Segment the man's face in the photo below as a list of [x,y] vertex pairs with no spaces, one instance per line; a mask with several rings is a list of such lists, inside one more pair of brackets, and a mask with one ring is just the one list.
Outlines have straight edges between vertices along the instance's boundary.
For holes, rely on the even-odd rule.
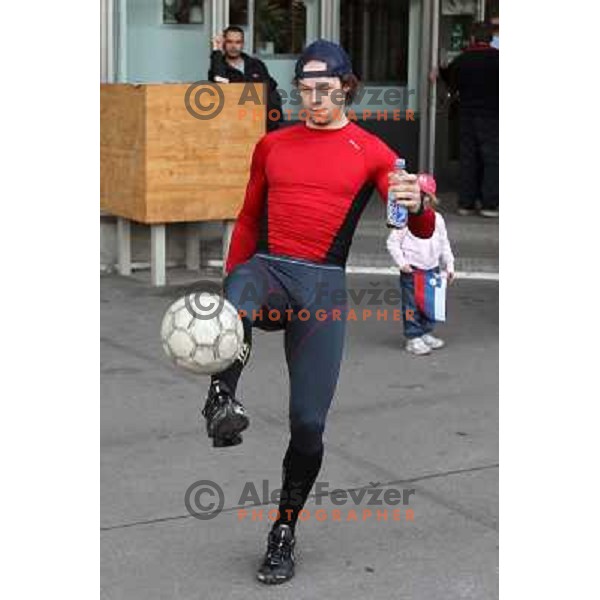
[[[336,77],[317,77],[298,80],[298,88],[301,96],[303,108],[308,112],[308,121],[317,126],[324,126],[339,118],[343,112],[344,104],[344,92],[340,79]],[[323,61],[309,61],[304,67],[304,71],[321,71],[326,70],[327,66]]]
[[226,56],[232,59],[235,59],[239,57],[243,49],[244,43],[244,38],[242,34],[238,32],[227,32],[227,33],[224,39],[224,52]]

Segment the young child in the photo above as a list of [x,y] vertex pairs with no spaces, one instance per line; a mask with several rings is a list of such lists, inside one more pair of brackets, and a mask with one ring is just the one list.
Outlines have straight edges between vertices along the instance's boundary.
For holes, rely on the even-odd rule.
[[[387,247],[394,260],[401,270],[400,283],[402,298],[404,331],[406,339],[406,350],[416,355],[429,354],[431,350],[443,347],[446,342],[432,335],[435,322],[420,310],[415,301],[414,270],[444,270],[449,284],[454,277],[454,258],[448,238],[444,219],[440,213],[434,212],[435,222],[432,235],[427,238],[416,237],[407,227],[393,230],[388,236]],[[418,179],[426,205],[433,211],[437,204],[435,179],[430,174],[419,174]]]

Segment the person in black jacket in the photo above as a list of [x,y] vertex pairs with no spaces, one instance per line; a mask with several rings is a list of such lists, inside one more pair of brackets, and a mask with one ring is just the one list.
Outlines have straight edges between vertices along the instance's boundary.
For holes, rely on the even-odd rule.
[[481,202],[480,215],[486,217],[497,217],[499,205],[499,51],[491,46],[492,30],[487,23],[475,23],[470,44],[447,68],[439,70],[451,92],[458,93],[460,130],[460,187],[459,214],[466,215],[474,213],[477,201]]
[[209,80],[219,83],[240,82],[246,82],[267,83],[267,131],[277,129],[282,118],[282,109],[281,98],[277,89],[277,82],[271,77],[265,64],[260,60],[252,57],[243,52],[244,40],[244,32],[239,26],[228,26],[221,35],[215,36],[212,41],[213,50],[211,54],[208,76]]

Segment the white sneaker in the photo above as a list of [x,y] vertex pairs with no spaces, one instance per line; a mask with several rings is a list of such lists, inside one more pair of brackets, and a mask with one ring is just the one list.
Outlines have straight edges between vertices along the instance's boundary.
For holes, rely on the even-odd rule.
[[474,209],[458,208],[456,213],[460,216],[471,216],[476,214],[476,210]]
[[498,218],[499,216],[499,212],[498,210],[494,210],[482,209],[479,213],[481,217],[490,218]]
[[425,334],[420,338],[432,349],[437,349],[441,348],[445,345],[445,341],[430,334]]
[[422,338],[415,338],[407,339],[405,349],[409,352],[416,355],[423,355],[431,353],[431,348],[424,342]]

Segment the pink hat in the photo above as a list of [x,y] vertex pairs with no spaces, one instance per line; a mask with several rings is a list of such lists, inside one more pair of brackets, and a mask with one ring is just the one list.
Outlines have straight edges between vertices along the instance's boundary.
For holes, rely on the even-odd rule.
[[424,194],[435,195],[437,188],[435,178],[431,175],[427,173],[419,173],[417,180],[421,190]]

